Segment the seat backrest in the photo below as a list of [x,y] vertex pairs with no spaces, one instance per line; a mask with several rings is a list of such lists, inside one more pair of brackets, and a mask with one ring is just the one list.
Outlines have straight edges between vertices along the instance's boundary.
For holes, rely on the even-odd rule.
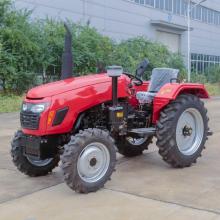
[[170,83],[171,79],[177,79],[178,77],[179,71],[178,69],[166,68],[154,68],[152,72],[150,84],[148,88],[148,92],[152,92],[155,93],[159,91],[162,86],[168,83]]

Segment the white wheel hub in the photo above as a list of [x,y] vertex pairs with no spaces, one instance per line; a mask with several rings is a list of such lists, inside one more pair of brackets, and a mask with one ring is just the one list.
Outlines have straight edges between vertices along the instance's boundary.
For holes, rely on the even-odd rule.
[[110,163],[110,155],[109,151],[105,145],[101,143],[97,142],[95,142],[86,146],[82,151],[79,156],[77,163],[77,170],[80,177],[83,181],[91,183],[96,182],[102,178],[103,178],[107,171],[109,167]]
[[176,140],[178,148],[182,154],[188,156],[192,155],[197,151],[200,146],[203,139],[204,131],[204,124],[203,119],[200,112],[197,109],[193,108],[187,108],[181,115],[178,120],[176,130]]
[[126,138],[129,143],[135,146],[138,146],[143,144],[148,138],[148,136],[147,136],[143,138],[136,138],[128,137]]
[[53,159],[54,158],[49,158],[44,160],[38,159],[34,157],[30,156],[28,156],[26,157],[29,162],[33,165],[37,166],[38,167],[42,167],[48,165]]

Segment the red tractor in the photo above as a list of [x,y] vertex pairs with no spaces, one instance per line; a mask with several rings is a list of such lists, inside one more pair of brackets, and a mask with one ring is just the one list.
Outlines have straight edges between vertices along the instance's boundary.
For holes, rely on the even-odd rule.
[[117,151],[127,157],[137,156],[147,149],[153,138],[156,137],[160,154],[165,162],[176,168],[182,168],[191,166],[201,154],[208,136],[210,132],[208,126],[207,110],[200,98],[210,98],[203,84],[180,83],[178,79],[179,70],[167,68],[157,68],[153,70],[150,82],[141,80],[149,62],[145,59],[138,67],[135,75],[123,72],[122,67],[112,66],[107,69],[107,73],[77,77],[72,77],[71,35],[67,27],[67,34],[65,40],[65,50],[63,55],[62,80],[36,87],[28,91],[24,100],[20,114],[21,128],[15,135],[13,139],[11,153],[15,166],[22,172],[30,176],[42,176],[51,172],[58,164],[61,158],[63,172],[65,181],[70,188],[81,193],[86,193],[95,191],[102,187],[110,177],[115,168]]

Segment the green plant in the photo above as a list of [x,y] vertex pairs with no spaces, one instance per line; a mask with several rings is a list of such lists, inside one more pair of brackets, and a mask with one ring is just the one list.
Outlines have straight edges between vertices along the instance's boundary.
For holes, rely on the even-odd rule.
[[[62,22],[48,18],[44,20],[34,19],[30,19],[31,11],[25,10],[16,10],[10,0],[2,0],[0,3],[0,82],[4,91],[11,91],[20,94],[36,84],[40,76],[43,83],[60,78],[61,68],[61,57],[63,49],[65,30]],[[126,71],[134,73],[137,65],[143,58],[147,57],[151,61],[144,78],[149,78],[152,69],[156,67],[168,67],[177,68],[181,70],[182,75],[184,76],[185,70],[182,58],[179,54],[173,54],[163,45],[151,41],[143,37],[132,38],[121,42],[115,42],[108,37],[102,35],[88,25],[84,26],[67,21],[72,32],[73,38],[73,45],[74,73],[77,75],[83,75],[89,73],[103,72],[106,66],[115,64],[123,66]]]
[[183,62],[181,55],[177,54],[172,54],[167,48],[167,47],[161,44],[155,43],[143,37],[139,37],[131,39],[130,39],[123,41],[117,45],[116,44],[115,49],[112,56],[113,58],[113,63],[120,65],[121,65],[126,69],[124,70],[129,72],[134,73],[138,63],[143,59],[147,57],[148,58],[150,62],[148,68],[148,69],[145,75],[145,78],[149,78],[150,75],[153,68],[158,67],[166,67],[177,68],[184,72],[185,72],[185,70]]
[[220,84],[218,83],[211,83],[213,84],[209,83],[206,83],[205,85],[207,90],[208,90],[209,95],[214,96],[220,96]]
[[9,94],[1,94],[0,92],[0,104],[1,102],[0,109],[0,113],[8,112],[12,112],[19,111],[19,110],[21,106],[22,98],[22,96],[20,96]]
[[103,71],[103,70],[107,65],[111,64],[112,57],[112,54],[114,46],[113,42],[110,38],[103,36],[96,31],[95,29],[88,26],[72,25],[73,35],[73,53],[75,68],[74,66],[74,71],[77,73],[83,74],[83,75],[87,73]]
[[206,74],[206,79],[207,77],[208,82],[213,83],[215,83],[220,82],[220,66],[214,66],[212,67],[208,70]]
[[172,68],[179,69],[180,71],[180,80],[184,80],[187,79],[187,72],[184,64],[183,59],[181,55],[177,53],[171,53],[169,57],[168,64],[168,66]]
[[0,11],[1,15],[0,26],[0,42],[1,46],[0,61],[0,79],[2,83],[3,90],[15,91],[18,93],[22,93],[24,89],[28,89],[30,82],[34,82],[33,76],[31,78],[29,73],[34,71],[33,67],[37,57],[38,48],[37,43],[35,40],[35,34],[32,25],[28,22],[31,11],[21,10],[15,10],[9,1],[5,0],[0,2]]
[[207,77],[203,74],[192,73],[191,76],[191,82],[198,83],[203,83],[203,84],[207,83]]

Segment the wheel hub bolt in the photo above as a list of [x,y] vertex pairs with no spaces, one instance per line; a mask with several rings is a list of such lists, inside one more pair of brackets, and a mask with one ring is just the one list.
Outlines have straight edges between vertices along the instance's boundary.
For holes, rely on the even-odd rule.
[[191,136],[192,134],[192,128],[187,126],[187,124],[183,129],[183,135],[186,136]]
[[97,161],[96,158],[92,158],[90,161],[90,166],[92,166],[92,167],[96,165]]

